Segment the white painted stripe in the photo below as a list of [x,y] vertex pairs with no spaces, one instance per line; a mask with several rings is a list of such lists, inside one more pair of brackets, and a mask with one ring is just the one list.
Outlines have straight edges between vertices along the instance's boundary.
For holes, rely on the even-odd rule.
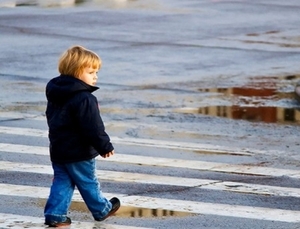
[[[182,150],[195,151],[200,151],[209,153],[220,154],[227,154],[242,155],[249,156],[253,154],[246,151],[247,150],[242,151],[242,150],[213,145],[196,143],[182,142],[177,142],[158,140],[149,139],[129,138],[123,138],[112,136],[111,141],[116,144],[131,145],[141,146],[146,147],[151,147]],[[0,126],[0,133],[5,134],[9,134],[26,136],[41,137],[48,137],[48,132],[44,130],[26,128],[10,127]]]
[[46,121],[46,117],[45,116],[37,115],[27,114],[16,112],[4,112],[0,111],[0,120],[4,120],[21,119],[28,119],[33,120]]
[[[134,145],[138,146],[151,147],[171,149],[183,150],[204,152],[205,153],[222,154],[239,155],[250,156],[254,154],[285,154],[285,151],[275,150],[261,150],[245,148],[228,147],[219,145],[204,144],[187,142],[179,142],[160,140],[151,139],[133,138],[122,138],[115,136],[111,136],[112,143],[127,145]],[[48,132],[44,130],[29,128],[8,127],[0,126],[0,133],[7,134],[20,135],[38,137],[48,137]],[[29,116],[30,119],[46,121],[44,116],[40,117]],[[126,123],[120,123],[119,121],[118,125],[126,125]],[[115,125],[115,123],[106,123],[109,125]],[[19,117],[18,114],[14,116]]]
[[41,137],[46,137],[48,136],[48,132],[43,130],[38,129],[24,128],[12,127],[0,126],[0,133],[5,134],[21,135],[24,136]]
[[[187,187],[193,187],[203,189],[244,193],[262,195],[293,197],[300,198],[300,189],[287,187],[270,186],[237,182],[233,182],[217,180],[198,179],[190,178],[177,177],[167,176],[161,176],[137,173],[121,172],[102,170],[96,170],[98,178],[102,180],[116,181],[121,182],[131,182],[147,184],[166,185],[178,186]],[[28,172],[42,174],[53,174],[52,168],[51,166],[34,164],[17,163],[6,161],[0,161],[0,171],[24,172]]]
[[[197,170],[218,172],[240,174],[252,175],[267,176],[272,176],[277,177],[286,176],[296,178],[300,178],[300,171],[296,170],[281,169],[269,167],[265,167],[245,165],[231,164],[211,162],[201,161],[195,161],[178,159],[155,157],[140,156],[132,155],[118,154],[113,157],[106,158],[106,160],[114,162],[130,163],[135,164],[141,165],[158,166],[171,167]],[[98,159],[103,160],[99,157]]]
[[[44,218],[40,218],[36,217],[20,215],[0,213],[0,228],[5,228],[22,229],[26,228],[37,229],[45,229],[46,227],[44,224]],[[102,222],[92,222],[72,221],[72,228],[81,229],[91,229],[100,228],[121,229],[149,229],[151,228],[126,226],[113,224],[106,224]]]
[[[152,209],[162,209],[167,210],[209,215],[213,215],[233,217],[275,221],[296,223],[300,221],[300,211],[295,211],[258,207],[211,203],[170,199],[156,198],[144,196],[131,196],[116,194],[121,200],[122,206],[127,206]],[[47,198],[49,192],[49,188],[30,186],[26,186],[6,184],[0,184],[0,195],[19,196],[37,198]],[[72,200],[82,202],[82,199],[76,190]],[[112,194],[103,193],[110,198]]]
[[[300,178],[300,170],[295,170],[281,169],[269,167],[265,167],[244,165],[230,164],[191,160],[187,160],[167,158],[156,157],[142,156],[122,154],[115,154],[114,156],[104,159],[100,157],[95,158],[98,160],[104,160],[114,162],[122,163],[143,165],[156,166],[171,167],[197,170],[221,172],[226,173],[245,174],[252,175],[271,176],[278,177],[285,176],[295,178]],[[47,147],[42,147],[23,145],[12,144],[4,143],[0,143],[0,151],[4,152],[21,153],[39,155],[49,155]]]

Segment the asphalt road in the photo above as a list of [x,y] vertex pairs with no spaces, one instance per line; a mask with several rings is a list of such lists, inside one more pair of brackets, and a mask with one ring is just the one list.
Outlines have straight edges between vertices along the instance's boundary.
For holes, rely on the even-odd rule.
[[68,1],[14,1],[0,1],[0,167],[0,228],[42,228],[43,206],[51,180],[50,162],[47,153],[47,128],[44,115],[45,105],[44,87],[48,80],[57,75],[57,60],[62,51],[74,44],[79,44],[96,51],[103,59],[103,67],[99,73],[100,90],[95,93],[99,100],[102,116],[116,148],[116,158],[98,161],[99,176],[103,191],[109,196],[113,194],[120,196],[124,206],[121,212],[104,223],[95,225],[79,197],[75,196],[70,215],[74,221],[83,221],[85,225],[74,224],[71,228],[124,228],[128,226],[140,228],[262,228],[295,229],[300,227],[299,163],[300,159],[298,138],[300,117],[299,106],[293,96],[294,85],[299,81],[300,38],[299,29],[299,2],[290,0],[284,1],[197,1],[190,0],[184,1],[80,1],[76,3]]

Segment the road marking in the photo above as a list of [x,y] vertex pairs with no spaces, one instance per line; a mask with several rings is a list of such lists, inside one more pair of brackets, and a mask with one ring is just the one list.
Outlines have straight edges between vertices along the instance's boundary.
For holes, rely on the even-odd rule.
[[[111,157],[104,159],[100,157],[95,158],[98,160],[103,160],[120,163],[133,164],[154,166],[171,167],[197,170],[218,172],[240,174],[250,175],[269,176],[278,177],[285,176],[295,178],[300,178],[300,171],[296,170],[280,169],[276,168],[255,166],[233,164],[219,163],[202,161],[177,159],[156,157],[144,156],[131,155],[123,154],[117,154]],[[48,151],[48,147],[33,146],[14,144],[0,143],[0,152],[5,152],[20,153],[38,155],[49,155]]]
[[[295,188],[274,186],[262,185],[238,182],[233,182],[217,180],[201,179],[187,178],[181,177],[163,176],[144,174],[138,173],[120,172],[104,170],[96,170],[98,178],[102,180],[116,181],[121,182],[130,182],[147,184],[164,185],[178,186],[187,187],[192,187],[211,190],[227,191],[234,192],[261,195],[279,196],[286,197],[293,197],[300,198],[300,189]],[[0,161],[0,171],[21,172],[33,173],[42,174],[47,174],[52,175],[53,171],[51,166],[35,164],[23,163],[18,163],[6,161]]]
[[[254,154],[281,154],[283,155],[287,152],[278,150],[261,150],[246,148],[237,148],[229,147],[218,145],[205,144],[186,142],[179,142],[160,140],[151,139],[133,138],[125,137],[127,138],[122,138],[115,136],[111,136],[112,143],[127,145],[133,145],[146,147],[150,147],[181,150],[194,151],[217,154],[224,154],[246,156],[251,156]],[[0,133],[7,134],[20,135],[38,137],[48,137],[48,131],[38,129],[28,128],[10,127],[0,126]],[[3,116],[7,118],[11,115],[11,119],[20,119],[20,118],[36,120],[41,120],[46,122],[46,118],[43,116],[35,116],[31,115],[25,116],[20,116],[17,112],[17,114],[11,113],[13,114],[3,114]],[[128,125],[123,122],[119,122],[118,125]],[[114,123],[105,123],[111,125],[115,125],[115,121]]]
[[[253,153],[250,153],[245,150],[241,150],[233,148],[229,148],[222,146],[213,145],[196,143],[184,142],[176,142],[160,140],[147,139],[131,138],[122,138],[114,136],[111,136],[111,141],[116,144],[131,145],[160,148],[171,149],[183,150],[192,151],[199,151],[208,153],[221,154],[225,154],[249,156],[253,155]],[[39,137],[44,137],[44,138],[48,137],[48,131],[37,129],[26,128],[10,127],[0,126],[0,133],[5,134],[9,134],[26,136]]]
[[[179,212],[185,212],[189,213],[232,217],[295,223],[300,223],[300,211],[296,211],[249,206],[209,203],[170,199],[159,198],[144,196],[132,196],[125,194],[104,193],[109,198],[116,196],[120,197],[123,206],[138,208],[153,209],[160,209]],[[151,175],[147,174],[129,173],[97,170],[98,176],[102,179],[124,182],[132,182],[157,184],[201,188],[214,190],[229,191],[265,195],[287,196],[299,198],[300,194],[300,189],[295,188],[271,186],[234,182],[176,177]],[[164,158],[119,154],[104,160],[120,163],[170,167],[231,173],[258,175],[275,177],[282,176],[287,176],[295,178],[300,178],[300,173],[296,170],[289,170],[266,167],[240,165],[220,163]],[[45,187],[29,186],[6,184],[0,184],[0,195],[19,196],[43,199],[48,197],[50,189]],[[0,171],[25,172],[52,174],[52,170],[51,166],[0,161]],[[0,152],[6,152],[43,155],[49,155],[47,147],[20,145],[0,143]],[[39,224],[27,224],[29,218],[26,216],[23,222],[17,221],[15,216],[11,216],[0,213],[0,229],[3,224],[10,228],[18,228],[22,227],[39,228]],[[13,134],[23,135],[27,135],[29,129],[4,127],[0,129],[0,133]],[[138,145],[149,144],[146,146],[157,147],[153,144],[157,141],[150,142],[146,139],[140,139],[133,143]],[[47,137],[45,131],[34,129],[30,136],[41,137]],[[78,191],[74,192],[73,201],[84,203]],[[81,228],[93,228],[94,223],[83,224]],[[135,228],[117,225],[116,228]],[[171,145],[177,149],[182,149],[175,144]],[[97,157],[98,160],[103,160],[101,157]],[[36,220],[41,220],[41,218],[33,218]],[[158,144],[164,144],[163,140]],[[19,223],[23,225],[15,225]]]
[[[145,196],[130,196],[123,194],[119,194],[103,193],[110,198],[115,195],[120,198],[123,206],[127,206],[152,209],[160,209],[192,213],[196,214],[213,215],[232,217],[274,221],[296,223],[300,222],[300,211],[296,211],[277,209],[258,207],[237,205],[221,204],[190,201],[149,197]],[[19,196],[34,198],[45,199],[49,196],[49,188],[32,186],[27,186],[7,184],[0,184],[0,195]],[[82,198],[76,189],[72,201],[83,202]]]
[[[48,228],[44,223],[44,218],[35,217],[11,214],[0,213],[0,228],[11,228],[15,229],[26,228],[39,229],[43,229]],[[111,224],[107,224],[100,222],[88,222],[76,221],[72,221],[71,228],[82,229],[108,228],[111,229],[149,229],[151,228],[139,227],[135,227],[119,225]],[[66,227],[64,228],[68,228],[70,227]]]
[[0,120],[6,121],[7,120],[21,120],[26,119],[42,121],[46,121],[46,117],[45,116],[37,115],[28,114],[13,112],[6,112],[0,111]]

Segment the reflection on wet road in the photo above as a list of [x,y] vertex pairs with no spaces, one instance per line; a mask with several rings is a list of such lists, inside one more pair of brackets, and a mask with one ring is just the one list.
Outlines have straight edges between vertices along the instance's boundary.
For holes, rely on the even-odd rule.
[[[125,206],[121,206],[121,207],[115,215],[119,217],[125,217],[129,218],[134,217],[132,218],[145,217],[149,218],[162,217],[183,217],[190,216],[194,215],[194,214],[187,212],[183,212],[170,210],[162,209],[152,209],[133,207]],[[82,202],[72,202],[72,204],[71,209],[76,211],[89,212],[84,203]]]
[[232,104],[228,105],[219,104],[221,105],[202,106],[198,108],[189,108],[189,107],[178,109],[180,112],[187,113],[201,114],[221,117],[233,119],[240,119],[255,122],[295,124],[300,123],[300,104],[296,101],[293,84],[299,80],[300,76],[294,76],[278,77],[256,77],[251,79],[250,82],[239,87],[234,87],[226,88],[222,87],[216,88],[200,88],[199,91],[205,96],[220,98],[229,100]]
[[[163,209],[155,209],[145,208],[130,206],[121,206],[121,208],[114,214],[119,217],[134,218],[147,217],[145,218],[166,217],[183,217],[195,215],[197,215],[189,212],[184,212],[171,210]],[[84,202],[74,201],[73,201],[70,206],[70,210],[85,213],[89,213],[89,211]],[[38,206],[43,207],[45,206],[46,200],[42,199],[39,199],[37,203]]]

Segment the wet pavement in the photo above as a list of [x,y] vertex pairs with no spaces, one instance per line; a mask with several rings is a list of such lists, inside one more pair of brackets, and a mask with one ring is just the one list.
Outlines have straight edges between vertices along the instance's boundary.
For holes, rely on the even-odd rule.
[[[288,169],[299,169],[300,157],[299,144],[300,103],[295,100],[294,87],[300,79],[300,47],[299,16],[300,2],[296,0],[278,1],[257,0],[253,1],[237,0],[163,0],[59,1],[22,1],[0,0],[0,114],[20,114],[20,118],[10,117],[17,120],[30,115],[39,117],[44,115],[45,105],[44,87],[48,80],[58,75],[57,68],[58,57],[66,49],[75,44],[80,44],[98,53],[102,57],[103,66],[99,73],[99,90],[94,93],[99,99],[102,115],[109,133],[114,136],[203,144],[215,145],[216,152],[207,153],[200,150],[185,150],[175,153],[159,149],[155,153],[142,147],[135,147],[132,153],[137,155],[140,150],[153,156],[178,157],[185,159],[196,159],[237,163],[242,162]],[[249,153],[253,157],[230,155],[225,156],[217,152],[218,147],[233,148],[240,152]],[[35,127],[36,123],[24,121],[14,124]],[[145,214],[155,215],[155,209],[147,209]],[[128,214],[139,215],[142,210],[136,209]],[[160,214],[177,214],[169,212]]]

